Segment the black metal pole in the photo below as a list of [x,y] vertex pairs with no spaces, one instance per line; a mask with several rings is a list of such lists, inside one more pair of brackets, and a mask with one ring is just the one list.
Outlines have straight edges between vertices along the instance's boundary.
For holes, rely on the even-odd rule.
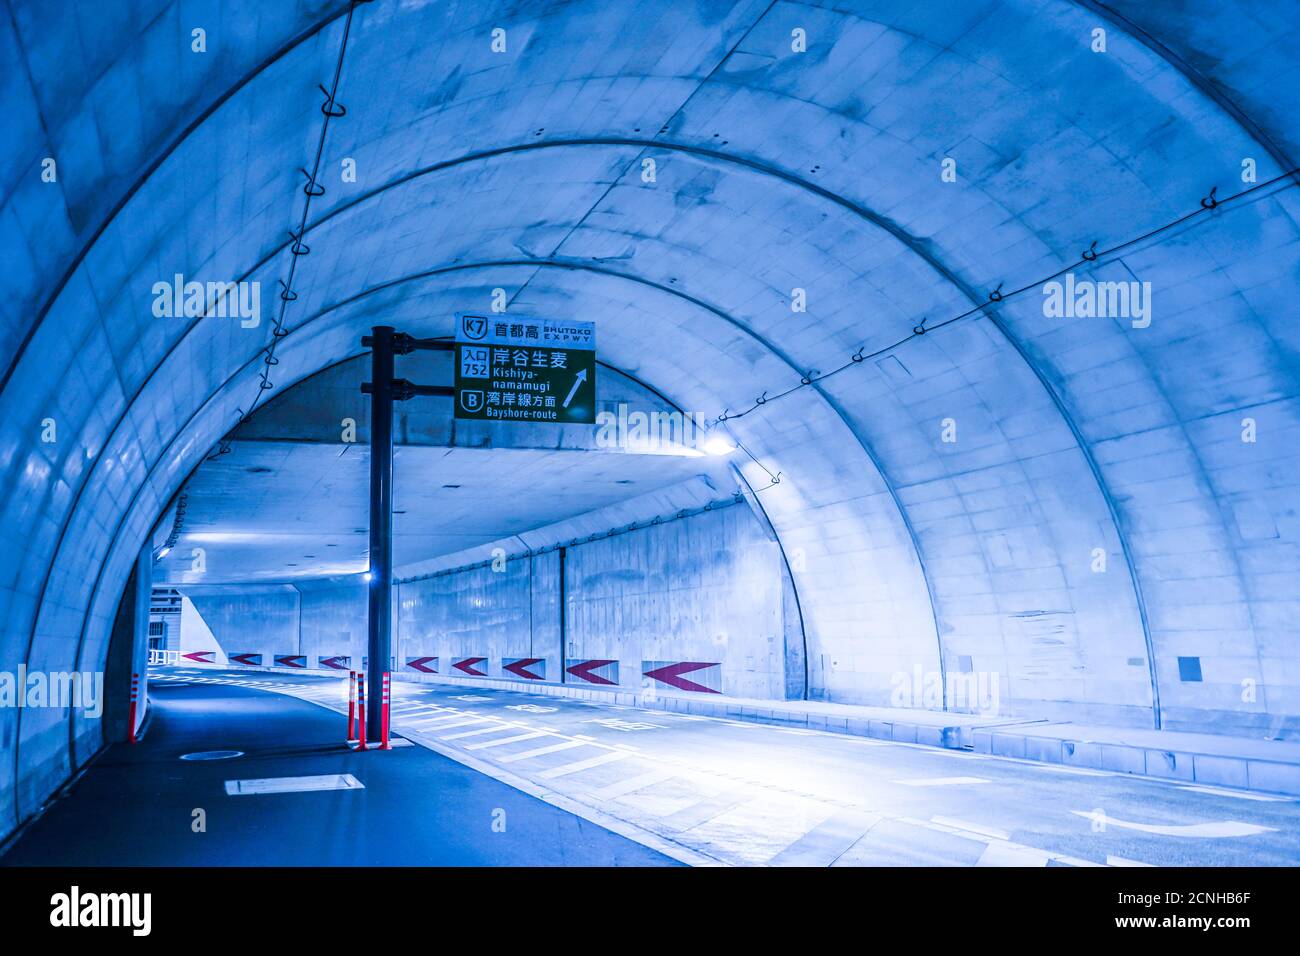
[[378,730],[382,725],[383,673],[388,669],[391,655],[391,623],[393,440],[392,436],[394,361],[393,327],[381,326],[372,328],[371,346],[372,352],[370,462],[370,497],[368,621],[367,725]]
[[562,546],[558,551],[559,605],[560,668],[560,683],[567,683],[567,611],[566,548]]

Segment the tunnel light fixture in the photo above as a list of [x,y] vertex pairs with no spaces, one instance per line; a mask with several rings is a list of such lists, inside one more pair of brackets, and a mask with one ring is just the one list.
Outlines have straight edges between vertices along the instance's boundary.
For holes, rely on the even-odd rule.
[[157,559],[159,560],[163,559],[171,552],[172,548],[169,546],[165,546],[158,552]]
[[708,454],[714,456],[725,456],[736,450],[736,444],[726,437],[720,434],[716,434],[706,439],[702,446],[702,450]]
[[364,581],[369,582],[373,579],[373,574],[369,571],[365,571],[362,575]]

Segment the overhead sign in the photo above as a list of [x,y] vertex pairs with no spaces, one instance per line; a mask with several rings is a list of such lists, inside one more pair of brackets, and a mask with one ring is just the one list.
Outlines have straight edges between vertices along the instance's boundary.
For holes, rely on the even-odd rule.
[[594,322],[462,313],[457,315],[455,355],[455,418],[470,420],[595,424],[595,355]]

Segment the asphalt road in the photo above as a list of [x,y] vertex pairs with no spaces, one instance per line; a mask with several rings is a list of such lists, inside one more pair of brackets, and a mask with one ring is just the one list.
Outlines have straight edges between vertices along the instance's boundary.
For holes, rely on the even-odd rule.
[[[142,744],[115,744],[99,757],[66,797],[54,803],[0,859],[2,865],[202,865],[641,866],[673,864],[673,860],[421,747],[356,754],[344,744],[344,724],[327,710],[294,698],[231,684],[157,680],[148,687],[154,713]],[[225,781],[352,774],[364,788],[228,795]],[[217,760],[181,760],[183,755],[216,750],[241,750],[244,756]],[[205,829],[196,833],[196,811],[201,811]]]
[[[395,682],[393,728],[417,745],[381,754],[351,754],[341,749],[347,682],[326,677],[169,668],[153,675],[150,692],[161,710],[141,755],[120,756],[118,748],[14,850],[15,862],[81,862],[65,835],[93,829],[90,822],[127,816],[130,831],[165,828],[147,851],[119,838],[98,837],[94,860],[220,863],[303,862],[594,863],[620,865],[665,862],[664,858],[601,829],[609,826],[682,862],[743,865],[1164,866],[1290,866],[1300,862],[1300,800],[791,728],[466,686]],[[341,768],[365,780],[367,791],[226,798],[217,788],[219,779],[333,772]],[[210,820],[226,820],[230,803],[264,803],[265,809],[241,809],[230,825],[257,829],[264,841],[243,834],[213,850],[188,836],[189,809],[201,792],[215,809]],[[248,749],[249,756],[193,769],[175,760],[181,751],[201,748]],[[507,838],[497,841],[486,824],[494,807],[508,807]],[[151,750],[149,784],[132,777],[133,764]],[[277,842],[293,850],[292,860],[265,848]],[[287,695],[312,702],[312,719]],[[152,818],[140,807],[151,802],[166,811]],[[112,772],[117,781],[93,782],[99,772]]]

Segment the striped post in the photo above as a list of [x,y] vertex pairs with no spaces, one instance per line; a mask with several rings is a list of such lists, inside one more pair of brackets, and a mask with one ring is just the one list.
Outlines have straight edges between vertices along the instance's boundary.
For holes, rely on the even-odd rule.
[[390,713],[391,691],[391,676],[389,672],[384,672],[382,686],[382,709],[380,750],[390,750]]
[[356,739],[356,734],[357,726],[356,722],[357,682],[356,683],[357,674],[354,670],[349,672],[348,724],[347,729],[347,740],[351,740]]
[[363,751],[367,749],[366,740],[366,716],[365,683],[364,672],[360,672],[357,688],[358,700],[358,723],[357,736],[358,744],[356,750]]
[[136,730],[139,694],[139,674],[135,672],[132,676],[129,707],[128,724],[128,739],[131,744],[139,743]]

